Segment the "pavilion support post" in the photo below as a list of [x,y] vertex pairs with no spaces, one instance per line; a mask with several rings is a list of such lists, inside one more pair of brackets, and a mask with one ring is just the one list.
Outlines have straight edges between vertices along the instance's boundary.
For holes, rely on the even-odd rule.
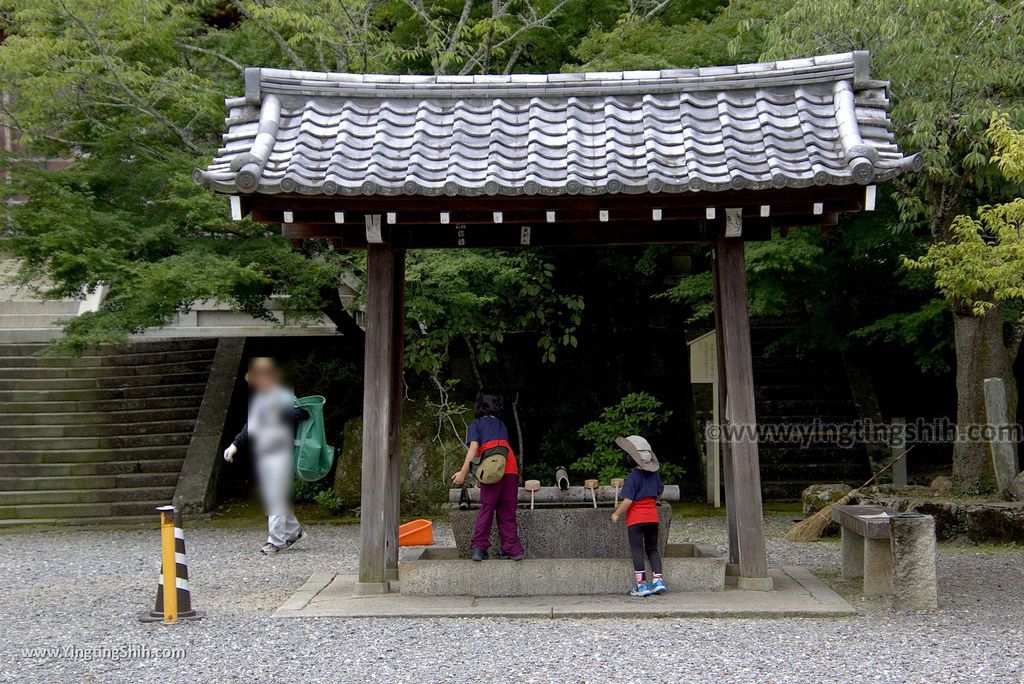
[[391,326],[390,331],[392,338],[390,367],[392,372],[389,428],[388,474],[385,526],[385,576],[388,581],[398,581],[398,530],[400,523],[401,473],[401,429],[404,392],[402,377],[403,362],[405,309],[404,305],[405,251],[395,249],[392,253],[392,287],[393,297]]
[[[721,422],[725,422],[726,412],[726,400],[728,392],[725,373],[725,359],[721,297],[719,282],[719,267],[716,258],[711,261],[714,287],[716,344],[716,366],[718,377],[718,413]],[[728,537],[729,563],[735,565],[739,564],[738,540],[734,502],[735,494],[731,489],[733,481],[729,444],[719,424],[719,438],[726,505]]]
[[730,537],[730,552],[734,545],[741,589],[771,589],[767,571],[756,425],[752,363],[743,240],[738,238],[720,238],[716,245],[715,289],[717,294],[717,315],[720,325],[718,332],[721,348],[720,366],[724,371],[726,445],[724,470],[730,520],[735,520],[735,537]]
[[366,333],[364,365],[363,435],[361,497],[359,577],[356,590],[359,595],[389,592],[389,569],[397,571],[397,545],[401,404],[401,353],[402,289],[400,285],[404,270],[404,253],[395,251],[386,243],[368,245],[367,258]]

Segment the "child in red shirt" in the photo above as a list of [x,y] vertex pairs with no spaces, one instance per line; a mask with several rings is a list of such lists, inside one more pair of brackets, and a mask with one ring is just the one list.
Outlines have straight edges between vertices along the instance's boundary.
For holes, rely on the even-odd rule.
[[[662,576],[662,561],[658,548],[659,520],[656,506],[664,490],[664,485],[657,473],[659,463],[649,443],[642,437],[634,435],[616,438],[616,445],[623,449],[624,465],[633,468],[627,477],[621,491],[621,501],[611,515],[612,521],[617,523],[624,512],[626,517],[627,533],[633,558],[634,580],[630,595],[641,597],[664,593],[666,589]],[[646,581],[645,559],[650,561],[653,576],[650,585]]]

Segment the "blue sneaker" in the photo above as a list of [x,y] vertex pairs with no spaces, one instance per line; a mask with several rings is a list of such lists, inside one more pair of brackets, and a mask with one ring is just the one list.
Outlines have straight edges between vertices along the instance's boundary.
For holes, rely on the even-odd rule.
[[642,583],[634,583],[630,592],[630,595],[638,597],[647,597],[651,595],[651,591],[646,582]]
[[667,589],[662,579],[661,578],[657,578],[653,580],[650,586],[650,592],[655,595],[665,593]]

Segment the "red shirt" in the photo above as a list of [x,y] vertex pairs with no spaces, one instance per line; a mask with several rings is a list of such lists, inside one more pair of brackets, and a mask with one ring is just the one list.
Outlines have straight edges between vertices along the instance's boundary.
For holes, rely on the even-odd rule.
[[492,440],[479,446],[478,454],[483,454],[487,449],[498,446],[502,446],[508,449],[508,455],[506,459],[506,463],[504,475],[518,475],[519,473],[515,456],[510,444],[507,440]]
[[637,524],[644,523],[659,523],[658,512],[656,506],[656,499],[652,496],[635,501],[633,501],[626,512],[626,521],[627,527]]
[[508,454],[504,475],[514,474],[519,475],[516,458],[508,441],[508,431],[503,421],[493,416],[483,416],[473,421],[468,428],[466,442],[467,446],[475,441],[479,446],[478,454],[482,455],[486,449],[496,446],[502,446],[508,449]]

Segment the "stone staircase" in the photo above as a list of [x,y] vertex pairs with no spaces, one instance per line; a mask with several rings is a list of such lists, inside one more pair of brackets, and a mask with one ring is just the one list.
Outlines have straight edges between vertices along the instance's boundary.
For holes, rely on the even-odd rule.
[[0,344],[0,525],[61,522],[66,523],[124,522],[152,519],[155,506],[170,503],[193,432],[217,346],[216,339],[139,342],[120,348],[107,348],[75,358],[37,356],[44,344]]
[[0,342],[28,343],[35,342],[42,342],[54,339],[60,334],[60,323],[77,316],[81,302],[75,299],[57,300],[42,300],[35,297],[30,290],[7,284],[17,271],[18,263],[15,259],[0,257]]
[[[770,346],[791,329],[787,326],[754,325],[751,330],[756,406],[759,426],[777,425],[785,428],[812,424],[816,419],[825,424],[849,424],[858,418],[839,351],[797,355],[786,349],[771,353]],[[763,434],[759,449],[764,499],[797,500],[805,487],[811,484],[840,482],[857,485],[870,475],[866,450],[862,444],[844,449],[834,443],[820,441],[806,445],[788,443],[780,439],[773,441]]]

